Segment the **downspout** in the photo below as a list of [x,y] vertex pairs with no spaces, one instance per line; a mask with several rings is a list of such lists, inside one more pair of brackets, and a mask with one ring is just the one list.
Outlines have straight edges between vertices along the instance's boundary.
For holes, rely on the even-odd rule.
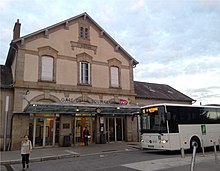
[[14,72],[13,76],[14,75],[13,81],[14,85],[16,82],[16,76],[17,64],[18,52],[17,48],[14,47],[12,43],[10,46],[14,51],[15,49],[15,65]]
[[9,140],[8,151],[11,151],[12,137],[12,133],[13,123],[13,119],[16,114],[25,114],[23,113],[12,113],[11,121],[10,132],[10,136]]

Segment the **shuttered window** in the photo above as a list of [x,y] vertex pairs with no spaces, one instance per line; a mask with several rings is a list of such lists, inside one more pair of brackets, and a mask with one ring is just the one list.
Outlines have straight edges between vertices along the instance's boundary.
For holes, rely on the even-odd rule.
[[111,67],[111,86],[114,87],[119,87],[119,68],[117,67]]
[[53,58],[48,56],[42,56],[42,65],[41,76],[41,80],[49,81],[53,81]]

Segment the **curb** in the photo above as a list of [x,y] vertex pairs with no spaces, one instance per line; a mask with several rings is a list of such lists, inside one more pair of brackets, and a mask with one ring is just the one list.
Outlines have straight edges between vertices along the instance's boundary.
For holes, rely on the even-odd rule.
[[[30,158],[30,163],[37,162],[41,162],[51,160],[63,159],[70,158],[78,157],[83,156],[81,157],[86,156],[97,155],[106,154],[110,153],[123,152],[124,150],[114,150],[110,151],[103,151],[98,153],[84,154],[78,154],[80,153],[72,154],[74,153],[70,154],[65,154],[50,156],[40,157]],[[16,159],[18,160],[10,160],[0,161],[0,165],[6,165],[17,164],[21,164],[21,159]],[[127,146],[131,148],[138,149],[140,149],[140,146],[135,144],[128,144]],[[124,149],[127,151],[129,151],[128,149]]]
[[139,145],[133,144],[129,144],[126,146],[131,147],[137,149],[141,149],[141,146]]
[[[70,158],[78,157],[81,155],[77,154],[64,154],[62,155],[50,156],[42,157],[30,158],[30,163],[37,162],[39,162],[51,160],[63,159]],[[21,159],[17,159],[19,160],[12,160],[0,161],[0,164],[3,165],[17,164],[21,164]]]

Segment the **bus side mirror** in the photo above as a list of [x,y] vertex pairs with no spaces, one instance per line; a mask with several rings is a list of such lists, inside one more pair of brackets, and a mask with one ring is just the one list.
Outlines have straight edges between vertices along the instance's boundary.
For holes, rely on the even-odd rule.
[[167,117],[167,120],[171,120],[171,113],[169,112],[166,113]]
[[132,121],[133,121],[135,116],[140,115],[140,113],[139,112],[136,112],[132,113]]
[[135,115],[132,115],[132,122],[134,119]]

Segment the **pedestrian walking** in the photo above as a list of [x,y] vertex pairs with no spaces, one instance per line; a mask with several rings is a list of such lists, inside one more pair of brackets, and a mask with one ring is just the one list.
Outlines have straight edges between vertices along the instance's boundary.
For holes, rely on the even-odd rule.
[[86,126],[83,132],[84,138],[84,145],[87,146],[88,146],[88,141],[90,136],[89,131]]
[[24,138],[21,143],[21,148],[22,164],[23,170],[25,170],[25,165],[26,163],[26,167],[29,168],[29,157],[32,150],[32,146],[31,142],[28,137],[29,136],[25,135]]

